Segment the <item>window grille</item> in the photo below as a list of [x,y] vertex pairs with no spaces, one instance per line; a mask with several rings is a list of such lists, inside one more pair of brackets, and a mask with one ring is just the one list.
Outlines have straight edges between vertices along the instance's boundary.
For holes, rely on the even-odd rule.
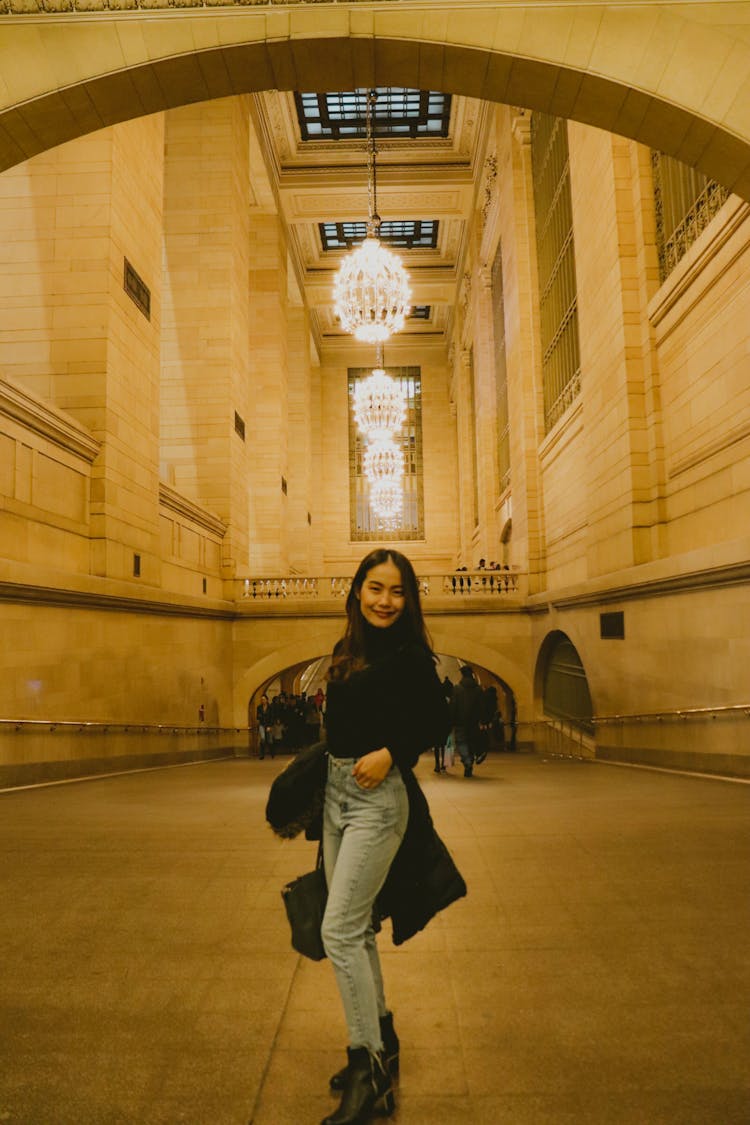
[[125,257],[124,264],[123,285],[126,292],[149,321],[150,319],[150,310],[151,296],[149,288],[129,261]]
[[491,284],[492,298],[496,399],[497,453],[499,492],[501,496],[510,486],[510,452],[505,327],[504,314],[504,298],[501,249],[499,245],[492,268]]
[[[452,96],[441,92],[402,88],[377,88],[378,96],[373,113],[373,133],[374,137],[407,138],[448,136]],[[345,140],[366,136],[366,112],[368,89],[359,89],[354,91],[318,93],[295,93],[295,101],[302,140]]]
[[400,382],[407,394],[407,413],[401,432],[394,437],[404,451],[403,500],[400,522],[394,526],[387,526],[372,513],[369,502],[369,483],[363,472],[363,460],[366,444],[355,423],[352,409],[355,383],[371,374],[372,368],[351,368],[348,372],[350,487],[350,533],[352,541],[388,541],[419,540],[424,538],[423,468],[421,396],[421,374],[419,366],[386,368],[389,375]]
[[580,355],[577,310],[577,293],[569,168],[567,125],[565,120],[534,112],[531,122],[531,146],[538,270],[539,278],[543,392],[546,431],[550,431],[580,393]]
[[593,725],[592,721],[593,709],[587,677],[579,655],[575,647],[566,635],[560,633],[556,638],[548,657],[544,674],[543,699],[543,709],[545,714],[570,721],[589,733],[593,733]]
[[[438,220],[401,220],[399,221],[382,221],[380,229],[380,241],[396,249],[433,249],[437,247]],[[347,250],[363,242],[367,234],[367,223],[363,221],[345,221],[343,222],[320,222],[319,228],[323,251],[340,250]]]
[[661,283],[665,280],[715,215],[729,196],[728,190],[696,169],[684,164],[661,152],[651,150],[656,223],[657,245]]

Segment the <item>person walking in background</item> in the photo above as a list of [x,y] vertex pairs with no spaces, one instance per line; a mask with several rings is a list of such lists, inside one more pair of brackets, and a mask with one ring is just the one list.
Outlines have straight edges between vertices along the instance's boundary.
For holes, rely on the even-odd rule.
[[[438,773],[446,771],[446,755],[447,743],[450,736],[450,732],[441,744],[434,747],[434,751],[435,765],[434,772]],[[446,703],[449,708],[453,693],[453,683],[446,674],[442,682],[443,693]],[[453,754],[451,749],[450,756],[450,766],[453,762]]]
[[[322,1125],[362,1125],[376,1108],[393,1111],[392,1077],[398,1072],[399,1041],[387,1003],[373,924],[373,908],[408,829],[412,838],[412,817],[426,803],[412,771],[421,751],[444,742],[450,720],[422,615],[417,578],[408,559],[394,550],[376,549],[361,561],[346,601],[347,630],[335,648],[328,676],[326,724],[329,759],[323,818],[323,857],[329,892],[322,928],[323,945],[335,973],[349,1032],[348,1065],[329,1080],[332,1089],[343,1092],[339,1109],[325,1118]],[[426,855],[430,849],[420,842],[417,852]],[[419,858],[408,851],[409,866]]]
[[452,711],[452,720],[455,748],[464,766],[464,777],[472,777],[475,760],[479,755],[481,761],[480,728],[482,691],[470,666],[465,665],[460,668],[461,681],[453,688]]
[[263,694],[256,711],[256,718],[258,726],[258,739],[259,759],[264,759],[266,750],[271,743],[271,727],[272,721],[270,704],[267,695]]
[[492,748],[498,713],[498,699],[496,687],[492,684],[483,689],[482,695],[480,719],[480,735],[482,742],[482,750],[476,759],[477,763],[483,761],[488,751]]

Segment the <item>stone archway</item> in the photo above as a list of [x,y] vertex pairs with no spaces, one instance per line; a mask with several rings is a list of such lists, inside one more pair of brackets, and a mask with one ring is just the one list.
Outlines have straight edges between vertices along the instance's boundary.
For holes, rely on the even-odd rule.
[[410,2],[383,0],[363,6],[356,2],[320,7],[276,5],[176,11],[114,14],[109,10],[16,16],[0,13],[3,36],[0,67],[6,81],[0,95],[0,171],[56,145],[115,123],[190,103],[267,89],[348,89],[365,85],[417,85],[540,110],[614,132],[659,149],[698,168],[743,198],[750,199],[750,123],[746,112],[750,46],[735,34],[735,25],[750,17],[750,2],[729,6],[599,3],[488,5],[473,12],[469,21],[460,2],[442,5],[438,15]]

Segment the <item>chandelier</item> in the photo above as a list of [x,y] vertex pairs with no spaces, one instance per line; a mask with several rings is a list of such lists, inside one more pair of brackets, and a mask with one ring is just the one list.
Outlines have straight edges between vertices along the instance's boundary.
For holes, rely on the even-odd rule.
[[384,371],[382,347],[378,346],[377,365],[368,377],[355,384],[352,409],[355,421],[366,442],[362,465],[363,472],[369,484],[369,506],[382,527],[397,527],[403,502],[404,451],[393,438],[403,425],[406,414],[406,393],[397,380]]
[[366,239],[342,262],[334,281],[334,307],[343,329],[351,333],[360,341],[374,343],[383,342],[402,328],[410,308],[411,295],[408,275],[397,255],[386,249],[380,242],[381,219],[377,211],[376,150],[372,125],[372,113],[377,97],[377,90],[369,90],[367,98],[366,111],[368,194],[368,215]]
[[396,444],[392,437],[388,436],[369,443],[363,458],[363,470],[371,485],[385,479],[389,480],[395,485],[399,483],[403,475],[403,452]]
[[384,478],[371,485],[370,492],[370,506],[374,514],[384,527],[394,527],[398,525],[403,503],[403,491],[399,483],[388,478]]
[[390,437],[403,426],[406,414],[406,394],[398,382],[386,373],[382,366],[382,353],[379,349],[377,366],[368,377],[356,383],[354,390],[353,412],[355,421],[362,434],[370,441],[376,441]]

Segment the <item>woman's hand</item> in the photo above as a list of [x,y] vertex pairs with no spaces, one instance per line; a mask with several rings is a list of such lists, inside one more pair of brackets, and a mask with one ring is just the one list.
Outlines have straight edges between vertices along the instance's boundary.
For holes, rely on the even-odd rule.
[[390,771],[392,764],[392,757],[390,751],[384,747],[364,755],[355,763],[352,772],[356,782],[362,789],[373,789],[380,785]]

